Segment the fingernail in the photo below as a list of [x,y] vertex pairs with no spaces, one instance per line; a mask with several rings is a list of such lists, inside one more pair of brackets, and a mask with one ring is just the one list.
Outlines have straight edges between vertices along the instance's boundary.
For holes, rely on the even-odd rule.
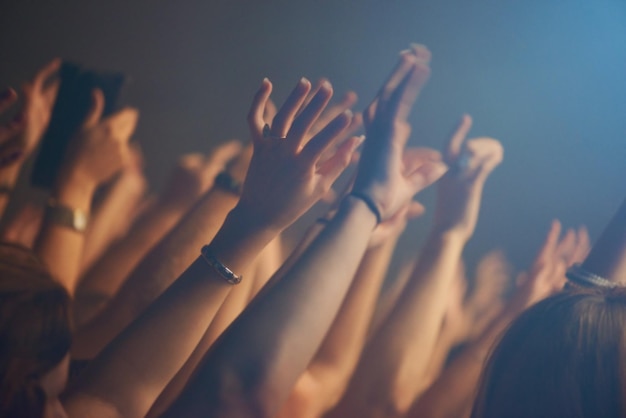
[[264,79],[263,77],[262,84],[264,84],[269,83],[269,79],[270,78],[266,77]]
[[299,82],[299,83],[303,85],[310,84],[310,82],[306,77],[302,77]]
[[353,116],[353,111],[352,113],[351,109],[347,109],[343,112],[348,118],[352,118]]
[[412,52],[410,49],[405,49],[401,51],[400,51],[399,55],[403,55],[408,54]]
[[332,87],[331,83],[327,80],[323,80],[320,87],[328,90],[332,89]]

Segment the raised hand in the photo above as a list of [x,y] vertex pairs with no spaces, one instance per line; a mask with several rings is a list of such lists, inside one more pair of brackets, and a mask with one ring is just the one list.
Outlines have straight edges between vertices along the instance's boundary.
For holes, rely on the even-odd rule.
[[407,167],[403,159],[403,151],[410,134],[410,128],[406,119],[421,89],[429,78],[430,70],[429,66],[430,54],[424,47],[424,56],[417,56],[408,51],[402,53],[398,64],[374,100],[364,112],[364,122],[367,138],[359,163],[359,170],[355,183],[354,192],[368,197],[376,206],[383,220],[391,218],[402,207],[420,190],[429,185],[441,176],[446,169],[442,163],[428,163]]
[[[397,238],[404,230],[408,221],[424,214],[425,210],[424,206],[416,201],[408,200],[405,205],[390,218],[377,226],[370,239],[369,247],[373,248],[383,244],[389,239]],[[442,173],[445,169],[439,152],[435,150],[427,148],[411,148],[405,150],[403,156],[403,167],[404,171],[407,176],[418,168],[425,165],[438,166]]]
[[[574,230],[568,230],[561,239],[562,226],[558,220],[554,220],[544,242],[531,266],[528,271],[520,274],[517,279],[517,290],[509,305],[513,309],[517,309],[518,313],[533,304],[553,294],[562,290],[566,282],[565,273],[570,264],[575,261],[573,255],[578,253],[582,256],[585,252],[582,247],[578,248],[576,243],[578,239],[577,234]],[[583,235],[581,241],[583,248],[586,238],[586,230],[581,229]]]
[[186,154],[179,158],[173,170],[168,184],[161,198],[164,204],[171,204],[182,205],[186,207],[194,203],[208,190],[212,187],[216,175],[226,167],[227,163],[238,156],[241,152],[241,144],[237,141],[233,140],[220,145],[207,156],[197,153]]
[[478,218],[482,190],[487,177],[502,160],[503,156],[503,148],[497,140],[490,138],[480,138],[465,140],[473,121],[468,115],[464,115],[458,127],[448,142],[444,155],[444,160],[451,168],[439,183],[437,207],[435,217],[435,230],[440,233],[446,233],[453,232],[467,239],[473,234]]
[[310,82],[305,79],[300,80],[274,118],[271,127],[265,122],[264,111],[272,89],[271,83],[266,78],[254,99],[248,117],[248,121],[253,141],[254,151],[244,183],[239,206],[247,208],[260,221],[281,229],[292,223],[324,195],[349,163],[353,152],[359,144],[358,138],[351,138],[344,142],[333,156],[325,161],[321,161],[322,154],[350,124],[353,115],[347,109],[332,120],[312,138],[307,142],[308,133],[332,97],[332,86],[327,82],[323,83],[305,108],[298,112],[311,88]]
[[101,120],[104,104],[104,97],[102,91],[96,89],[93,93],[93,105],[82,127],[72,140],[61,175],[61,181],[66,180],[67,176],[71,176],[77,181],[86,186],[94,187],[108,180],[125,166],[130,157],[129,140],[135,129],[138,118],[138,110],[131,108],[125,108],[110,116]]

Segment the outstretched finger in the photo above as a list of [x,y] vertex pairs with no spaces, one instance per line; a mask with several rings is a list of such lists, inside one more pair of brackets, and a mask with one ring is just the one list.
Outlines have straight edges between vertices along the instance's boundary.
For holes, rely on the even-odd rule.
[[263,118],[266,124],[271,125],[272,122],[277,113],[277,108],[275,104],[271,98],[268,98],[266,102],[263,114]]
[[124,141],[128,141],[135,129],[139,116],[137,109],[128,107],[119,111],[107,119],[106,123],[110,124],[116,139]]
[[[327,186],[330,187],[334,182],[349,165],[353,154],[363,140],[362,137],[352,137],[344,142],[333,156],[318,167],[317,172],[325,177]],[[352,181],[347,184],[346,190],[350,190],[353,182]]]
[[[343,131],[341,135],[336,138],[331,145],[323,154],[319,159],[323,161],[329,158],[330,154],[334,154],[334,149],[337,145],[342,143],[349,138],[355,135],[361,127],[363,122],[363,116],[359,113],[354,113],[351,121],[348,127]],[[352,156],[358,157],[358,153],[356,153]],[[356,162],[353,158],[353,163]]]
[[430,51],[426,46],[422,44],[413,43],[409,46],[411,51],[418,59],[426,62],[429,63],[432,57],[432,55]]
[[303,77],[298,82],[276,115],[271,125],[270,131],[271,135],[278,138],[282,138],[286,137],[297,113],[308,94],[311,89],[311,85],[310,81]]
[[465,140],[472,126],[473,120],[469,114],[463,114],[454,132],[450,136],[445,147],[445,162],[452,165],[459,157],[462,151]]
[[262,82],[261,86],[255,95],[248,113],[247,119],[250,131],[251,131],[253,141],[256,143],[262,140],[263,136],[262,132],[266,122],[264,118],[267,103],[271,94],[272,89],[272,85],[268,78],[264,78]]
[[348,91],[338,103],[333,104],[325,109],[309,131],[308,134],[311,138],[322,130],[327,124],[344,111],[351,108],[356,104],[358,97],[356,93],[352,91]]
[[389,101],[389,113],[401,120],[406,120],[421,90],[426,83],[430,76],[430,68],[426,62],[418,60],[411,70],[397,87]]
[[41,90],[44,86],[47,80],[58,71],[60,67],[62,62],[60,58],[55,58],[46,64],[40,69],[32,80],[31,85],[34,90]]
[[422,147],[406,148],[403,153],[402,159],[404,167],[403,168],[403,173],[409,175],[422,165],[425,162],[441,162],[442,160],[440,152],[430,148]]
[[538,254],[537,260],[542,260],[546,258],[550,258],[556,251],[560,236],[562,227],[559,220],[553,220],[550,229],[542,246]]
[[442,162],[432,161],[426,161],[407,176],[412,187],[412,193],[415,194],[431,185],[444,175],[449,168]]
[[295,119],[289,131],[289,136],[293,143],[294,149],[298,151],[305,141],[308,132],[327,105],[331,98],[333,93],[332,86],[327,80],[320,87],[310,102]]
[[378,100],[377,107],[384,107],[399,85],[406,77],[412,69],[416,61],[416,57],[409,52],[404,51],[400,53],[400,57],[398,63],[381,88],[375,100]]
[[564,236],[557,245],[556,254],[569,266],[572,262],[572,258],[574,254],[577,244],[577,235],[574,229],[568,228]]
[[590,252],[591,246],[589,234],[587,229],[585,226],[581,226],[577,232],[577,245],[572,258],[572,263],[582,263]]
[[330,146],[332,145],[334,141],[350,124],[352,117],[352,113],[349,109],[338,116],[304,146],[302,153],[308,161],[318,161],[323,152]]
[[94,89],[92,92],[92,103],[91,108],[88,113],[83,123],[83,128],[89,128],[95,126],[100,120],[102,116],[104,108],[105,100],[102,90],[98,89]]

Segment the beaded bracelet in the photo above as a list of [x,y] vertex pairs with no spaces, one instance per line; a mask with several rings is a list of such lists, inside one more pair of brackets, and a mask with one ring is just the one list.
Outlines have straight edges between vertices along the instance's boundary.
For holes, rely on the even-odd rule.
[[617,286],[617,283],[612,282],[605,278],[590,272],[586,270],[580,264],[576,264],[569,268],[566,274],[567,279],[571,282],[578,285],[585,287],[590,287],[613,288]]

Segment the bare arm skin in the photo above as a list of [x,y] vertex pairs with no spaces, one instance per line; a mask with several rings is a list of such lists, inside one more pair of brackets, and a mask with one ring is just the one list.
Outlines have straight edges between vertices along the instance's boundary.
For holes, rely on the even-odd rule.
[[[465,245],[471,236],[477,221],[483,186],[488,175],[502,160],[502,148],[498,142],[489,138],[480,138],[465,142],[465,137],[471,126],[471,120],[466,115],[449,142],[446,152],[446,161],[454,167],[440,182],[435,224],[423,248],[412,276],[392,312],[368,344],[345,397],[331,416],[393,417],[405,414],[413,402],[427,386],[430,360],[437,341],[446,307],[447,296]],[[462,155],[467,155],[467,165],[462,169],[455,168]]]
[[[100,121],[105,99],[101,91],[95,90],[93,96],[94,104],[81,129],[70,144],[66,158],[52,195],[56,202],[71,209],[78,209],[89,215],[93,193],[98,185],[108,180],[124,166],[129,155],[128,142],[136,126],[138,114],[134,109],[126,108]],[[78,280],[84,243],[84,234],[57,223],[48,217],[44,217],[43,224],[35,244],[35,252],[47,266],[52,276],[61,282],[70,294],[74,295]]]
[[[230,141],[220,146],[207,157],[199,154],[189,154],[180,158],[172,173],[169,184],[158,200],[147,209],[133,225],[126,237],[113,245],[107,252],[87,273],[79,285],[77,296],[77,313],[78,325],[84,325],[103,309],[116,294],[143,258],[177,225],[180,220],[212,185],[216,174],[224,168],[225,164],[239,152],[241,146],[235,141]],[[230,205],[223,205],[225,211]],[[210,237],[215,233],[208,232]],[[199,234],[206,231],[199,230]]]
[[[256,122],[262,119],[262,111],[271,91],[271,83],[265,79],[254,100],[250,118],[255,148],[239,202],[209,246],[209,253],[226,266],[236,272],[245,271],[269,242],[313,205],[324,194],[347,165],[356,145],[352,140],[331,161],[324,172],[316,172],[321,154],[338,134],[346,128],[350,121],[349,115],[343,114],[335,119],[301,150],[294,147],[333,94],[330,87],[320,90],[318,99],[313,101],[299,116],[295,117],[302,101],[310,89],[310,83],[304,79],[300,81],[275,119],[274,124],[283,123],[291,140],[276,139],[262,134],[263,123],[257,128]],[[203,258],[197,258],[185,272],[147,310],[111,343],[84,373],[66,402],[71,416],[98,415],[132,417],[144,417],[159,394],[191,354],[232,288],[216,268],[210,267]]]
[[[359,171],[354,190],[372,201],[372,208],[361,198],[351,196],[345,199],[337,215],[295,262],[291,268],[276,284],[260,294],[214,345],[181,396],[164,416],[272,417],[276,415],[297,381],[319,348],[342,303],[366,248],[368,238],[376,223],[375,212],[379,212],[382,219],[389,219],[418,191],[432,183],[437,176],[432,173],[437,171],[433,165],[423,164],[407,176],[402,163],[402,151],[408,137],[406,130],[400,133],[390,128],[404,119],[430,71],[426,65],[421,65],[408,55],[403,55],[398,66],[383,88],[371,110],[370,136],[365,144],[360,164],[365,168]],[[248,344],[240,344],[244,339]]]

